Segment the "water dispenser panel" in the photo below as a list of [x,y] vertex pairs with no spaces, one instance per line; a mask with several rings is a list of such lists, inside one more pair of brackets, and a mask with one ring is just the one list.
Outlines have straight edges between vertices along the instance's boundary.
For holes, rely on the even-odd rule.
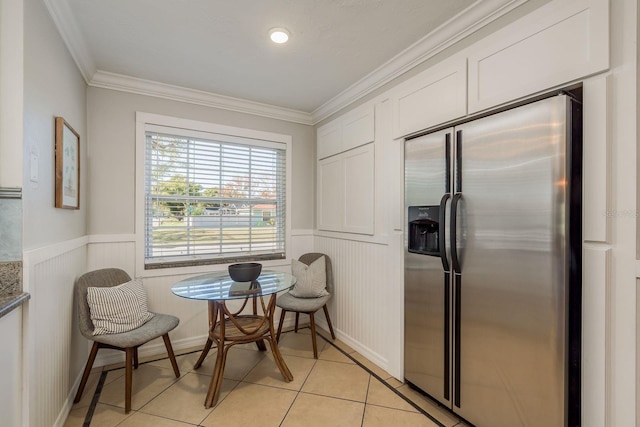
[[433,206],[410,206],[408,209],[408,225],[409,229],[408,250],[409,252],[440,257],[439,242],[439,214],[440,208],[437,204]]

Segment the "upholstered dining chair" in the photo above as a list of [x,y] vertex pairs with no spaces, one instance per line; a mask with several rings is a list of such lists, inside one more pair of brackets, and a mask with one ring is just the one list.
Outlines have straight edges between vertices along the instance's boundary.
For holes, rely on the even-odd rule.
[[308,314],[310,318],[310,325],[314,357],[318,359],[317,350],[315,323],[315,313],[321,308],[323,309],[332,339],[336,338],[334,332],[328,310],[327,305],[333,291],[333,281],[332,264],[330,259],[327,255],[320,253],[306,253],[299,257],[299,261],[309,266],[323,256],[325,257],[326,286],[325,288],[327,294],[319,297],[297,297],[291,294],[291,291],[277,296],[276,305],[281,308],[281,314],[276,339],[279,340],[285,316],[287,312],[296,312],[294,331],[297,333],[300,313]]
[[78,310],[80,331],[85,338],[93,341],[93,345],[78,389],[74,400],[75,404],[80,400],[98,351],[102,348],[117,349],[125,352],[125,413],[131,412],[132,370],[138,368],[138,347],[158,337],[162,337],[176,377],[179,378],[180,374],[168,333],[178,325],[179,319],[171,315],[155,313],[151,319],[136,328],[126,332],[94,335],[94,326],[87,297],[89,287],[103,288],[117,286],[131,281],[130,277],[125,271],[115,268],[106,268],[85,273],[76,280],[74,290],[75,297]]

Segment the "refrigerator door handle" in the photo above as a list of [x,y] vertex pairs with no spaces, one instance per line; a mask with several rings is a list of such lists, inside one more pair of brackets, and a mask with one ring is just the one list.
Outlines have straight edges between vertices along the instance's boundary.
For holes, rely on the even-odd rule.
[[440,256],[444,272],[449,272],[450,268],[446,252],[446,239],[445,232],[446,206],[448,199],[452,196],[448,193],[443,195],[443,196],[440,202],[439,211],[439,219],[438,242]]
[[450,237],[451,259],[453,267],[454,272],[460,274],[461,272],[461,267],[457,251],[457,238],[456,234],[457,226],[457,219],[458,203],[462,197],[462,193],[457,193],[452,197],[451,210],[450,233]]

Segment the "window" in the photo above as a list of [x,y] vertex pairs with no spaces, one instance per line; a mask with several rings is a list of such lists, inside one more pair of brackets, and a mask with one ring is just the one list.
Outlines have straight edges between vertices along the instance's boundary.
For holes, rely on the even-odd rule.
[[189,129],[145,122],[139,132],[144,132],[144,206],[143,233],[144,269],[235,262],[249,260],[285,259],[286,229],[286,164],[287,144],[273,139],[273,134],[174,119],[197,127]]

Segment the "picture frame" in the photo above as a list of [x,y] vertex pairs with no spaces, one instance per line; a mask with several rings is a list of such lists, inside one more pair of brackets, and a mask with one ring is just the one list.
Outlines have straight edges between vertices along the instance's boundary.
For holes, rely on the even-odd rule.
[[55,117],[55,207],[67,209],[80,209],[80,135],[61,117]]

